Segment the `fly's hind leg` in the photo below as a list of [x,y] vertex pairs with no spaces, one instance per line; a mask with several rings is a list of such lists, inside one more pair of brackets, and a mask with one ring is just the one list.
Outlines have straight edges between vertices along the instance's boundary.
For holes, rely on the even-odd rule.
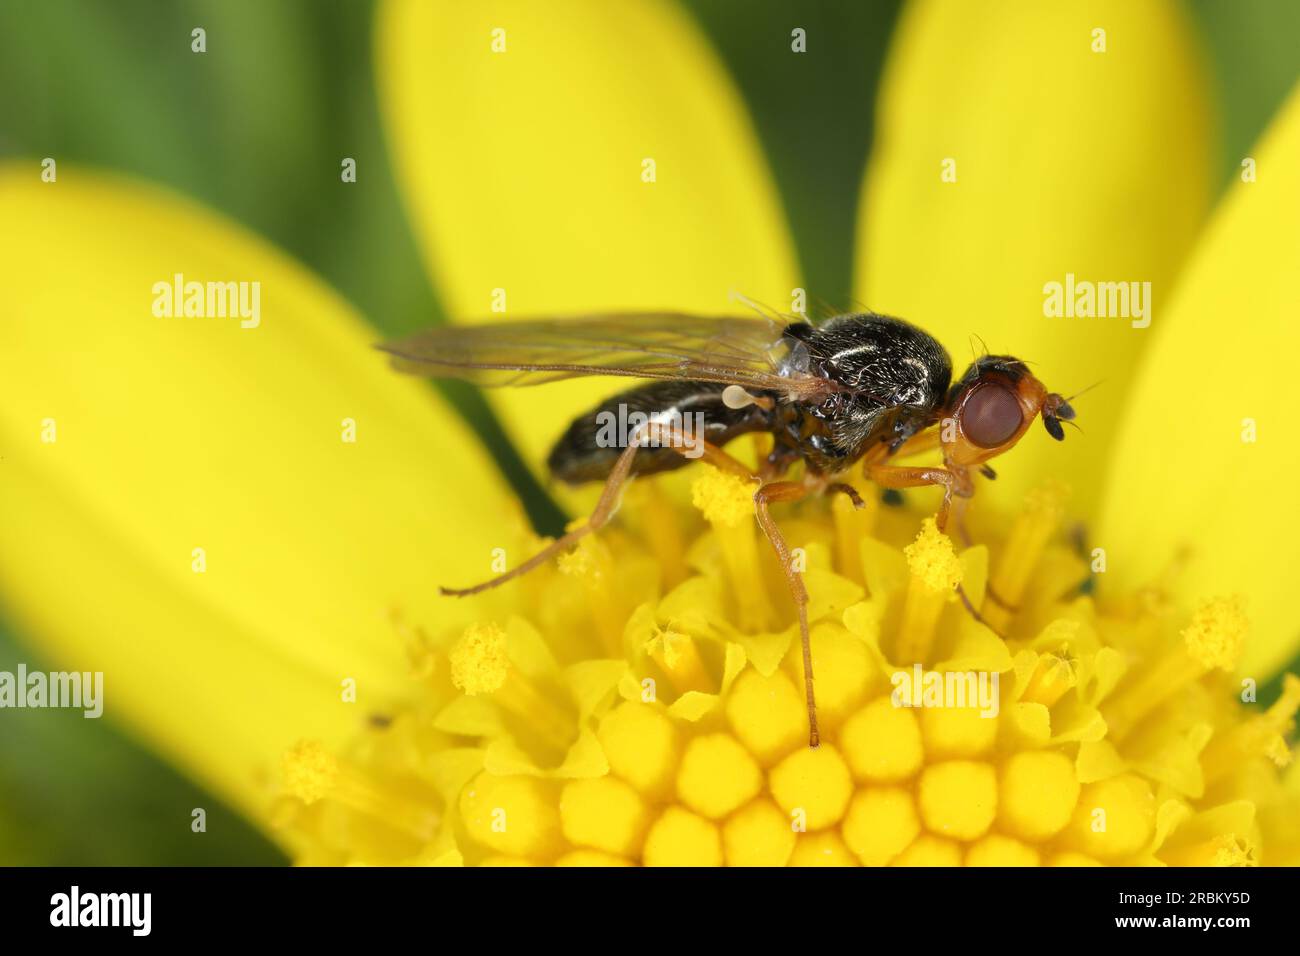
[[703,459],[716,467],[752,481],[757,479],[745,465],[718,447],[697,438],[691,441],[679,431],[661,423],[650,423],[640,429],[620,454],[607,478],[598,502],[585,523],[568,532],[516,567],[479,584],[465,588],[439,587],[440,593],[447,596],[464,597],[483,592],[526,574],[579,543],[586,536],[599,530],[607,523],[617,509],[622,488],[630,476],[633,461],[638,450],[654,441],[659,447],[667,447],[687,458],[692,457],[694,448]]
[[777,554],[797,610],[800,628],[806,700],[809,723],[809,748],[818,748],[820,740],[816,711],[807,606],[809,601],[808,594],[800,573],[793,568],[790,550],[782,534],[769,512],[771,502],[790,502],[799,500],[811,492],[807,485],[794,482],[773,482],[760,487],[754,495],[758,522]]

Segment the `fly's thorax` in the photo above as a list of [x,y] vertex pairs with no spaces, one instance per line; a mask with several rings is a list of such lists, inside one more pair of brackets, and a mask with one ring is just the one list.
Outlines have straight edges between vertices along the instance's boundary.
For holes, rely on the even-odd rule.
[[951,363],[945,350],[931,335],[906,322],[890,317],[867,313],[838,316],[819,326],[796,324],[786,328],[785,336],[789,349],[785,366],[792,372],[816,374],[828,381],[827,395],[819,402],[794,402],[795,411],[787,414],[786,429],[798,449],[818,471],[834,471],[848,466],[876,443],[885,442],[895,447],[936,420],[937,412],[942,408],[951,380]]

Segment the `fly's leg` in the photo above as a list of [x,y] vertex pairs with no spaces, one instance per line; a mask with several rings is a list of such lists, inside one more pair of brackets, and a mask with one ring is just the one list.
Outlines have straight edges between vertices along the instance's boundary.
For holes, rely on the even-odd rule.
[[[970,539],[965,526],[964,517],[968,494],[961,494],[960,477],[943,468],[903,467],[869,463],[865,468],[867,477],[885,487],[892,488],[917,487],[936,484],[944,486],[944,498],[936,522],[939,531],[945,530],[951,510],[958,531],[965,545],[970,546]],[[1004,636],[981,615],[959,584],[956,591],[966,609],[976,621],[988,627],[1001,637]]]
[[952,472],[940,467],[904,467],[872,462],[868,462],[864,468],[866,477],[883,487],[897,489],[935,485],[941,485],[944,489],[944,496],[937,518],[937,525],[940,531],[944,531],[947,524],[957,478]]
[[966,509],[969,497],[958,494],[952,502],[951,515],[952,521],[963,546],[969,548],[973,543],[965,521]]
[[844,483],[835,482],[827,484],[825,490],[827,494],[840,493],[845,494],[850,500],[855,510],[861,511],[866,505],[856,489],[851,485]]
[[811,491],[806,485],[793,482],[774,482],[760,487],[754,495],[758,522],[777,554],[797,610],[800,629],[805,687],[809,724],[809,748],[818,748],[820,740],[816,712],[807,607],[809,598],[800,573],[793,568],[789,547],[769,512],[769,503],[798,501]]
[[996,628],[977,610],[960,583],[957,586],[956,591],[965,609],[975,621],[990,629],[995,634],[999,637],[1005,640],[1007,636],[1002,633]]
[[603,527],[617,510],[621,489],[628,479],[636,452],[654,439],[661,447],[667,447],[690,459],[693,447],[700,450],[700,457],[717,467],[751,481],[758,480],[745,465],[718,447],[699,439],[692,445],[681,432],[662,423],[649,423],[638,431],[616,461],[606,481],[596,506],[584,524],[568,532],[516,567],[479,584],[465,588],[439,587],[440,593],[446,596],[464,597],[483,592],[526,574],[577,544],[585,537]]

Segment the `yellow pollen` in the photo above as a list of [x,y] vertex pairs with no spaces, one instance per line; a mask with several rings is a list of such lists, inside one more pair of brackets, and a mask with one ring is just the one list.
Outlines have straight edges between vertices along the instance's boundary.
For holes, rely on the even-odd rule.
[[692,485],[692,499],[694,504],[703,514],[707,521],[716,526],[734,527],[745,522],[754,515],[754,486],[737,476],[709,466],[701,469],[701,473]]
[[435,833],[441,816],[431,803],[374,782],[370,777],[332,755],[318,741],[301,741],[286,752],[283,759],[285,792],[309,805],[328,799],[368,817],[403,831],[419,840],[428,840]]
[[450,653],[451,677],[453,684],[469,696],[492,692],[498,689],[505,683],[510,667],[504,632],[494,624],[475,624],[467,628]]
[[1240,657],[1248,630],[1248,624],[1244,611],[1244,601],[1239,595],[1226,598],[1217,598],[1202,605],[1195,613],[1190,624],[1182,633],[1189,653],[1207,670],[1217,668],[1227,671],[1234,669]]
[[775,617],[760,564],[758,533],[755,520],[754,485],[732,474],[707,465],[692,485],[692,501],[713,527],[732,591],[734,612],[741,630],[751,633],[764,630],[770,626]]
[[339,770],[338,760],[317,741],[305,740],[296,744],[285,753],[283,761],[284,783],[286,791],[309,805],[325,797],[333,788],[338,778]]
[[910,574],[894,658],[898,664],[928,663],[936,626],[944,606],[956,597],[954,590],[962,581],[962,568],[950,538],[940,532],[933,516],[924,520],[920,532],[914,542],[904,549]]
[[523,727],[547,746],[562,751],[573,741],[577,728],[572,709],[536,687],[510,663],[505,634],[496,624],[475,624],[468,627],[449,654],[452,683],[468,696],[489,695],[502,708],[519,719]]
[[1162,657],[1150,663],[1136,678],[1125,683],[1118,694],[1105,704],[1104,711],[1111,736],[1120,742],[1147,716],[1173,695],[1215,668],[1231,670],[1239,657],[1248,627],[1239,597],[1210,600],[1198,609],[1183,632],[1181,644]]
[[935,517],[926,517],[915,541],[904,550],[912,577],[931,591],[949,593],[962,581],[962,568],[950,538],[938,530]]

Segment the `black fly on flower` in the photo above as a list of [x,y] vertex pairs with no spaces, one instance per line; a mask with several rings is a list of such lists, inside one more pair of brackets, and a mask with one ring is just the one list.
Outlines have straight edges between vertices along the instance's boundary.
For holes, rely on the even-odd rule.
[[[938,484],[944,491],[937,525],[942,531],[952,517],[960,530],[966,502],[974,495],[974,470],[995,477],[987,462],[1013,448],[1037,416],[1054,439],[1064,438],[1061,422],[1074,419],[1069,401],[1050,391],[1016,357],[979,356],[955,383],[948,354],[934,337],[904,320],[867,312],[837,315],[821,323],[763,317],[704,317],[659,311],[433,328],[381,346],[401,370],[428,376],[461,378],[483,386],[530,386],[582,376],[612,376],[651,380],[616,395],[572,422],[551,450],[547,463],[554,476],[569,483],[604,481],[604,489],[589,519],[510,571],[476,586],[442,591],[459,597],[487,590],[538,567],[603,526],[615,511],[621,487],[630,477],[680,468],[696,456],[753,483],[756,518],[780,559],[799,616],[811,747],[819,745],[807,612],[808,594],[768,506],[825,493],[846,493],[861,508],[858,491],[836,478],[861,461],[864,476],[887,490]],[[598,423],[620,407],[641,411],[647,420],[622,448],[597,440]],[[755,472],[722,449],[738,436],[760,432],[772,435],[773,449]],[[703,447],[671,424],[685,414],[703,417]],[[942,466],[901,466],[895,460],[938,449]],[[805,466],[799,481],[782,480],[795,462]]]

